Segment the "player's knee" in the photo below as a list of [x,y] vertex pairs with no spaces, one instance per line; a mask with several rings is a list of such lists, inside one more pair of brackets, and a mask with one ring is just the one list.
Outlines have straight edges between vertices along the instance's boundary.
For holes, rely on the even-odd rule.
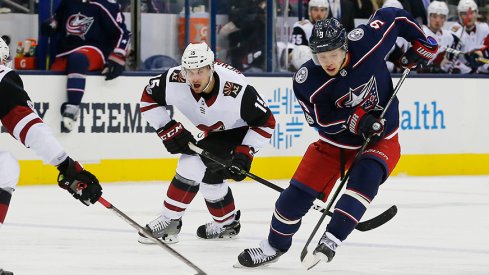
[[205,200],[210,201],[216,201],[221,199],[225,197],[228,193],[228,191],[231,192],[229,188],[228,189],[228,184],[224,183],[218,184],[213,184],[201,183],[200,185],[200,189],[201,193],[205,199]]
[[378,161],[374,159],[369,158],[365,158],[360,161],[356,163],[351,172],[349,180],[347,185],[347,189],[350,189],[360,193],[367,197],[371,201],[375,197],[378,191],[379,186],[383,181],[385,177],[386,173],[385,167]]
[[76,52],[71,54],[67,57],[68,61],[67,70],[68,73],[76,73],[85,74],[88,72],[89,64],[89,60],[87,56],[85,54]]
[[0,188],[9,192],[12,192],[15,188],[17,184],[19,178],[20,172],[20,168],[18,163],[16,159],[8,152],[0,152]]
[[308,211],[312,205],[315,199],[312,195],[308,193],[303,191],[295,186],[291,185],[283,191],[277,201],[275,206],[277,211],[292,218],[300,218],[304,216]]

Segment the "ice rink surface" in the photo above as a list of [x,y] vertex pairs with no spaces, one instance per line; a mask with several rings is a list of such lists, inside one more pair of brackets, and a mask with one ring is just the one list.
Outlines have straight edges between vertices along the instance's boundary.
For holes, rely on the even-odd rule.
[[[489,177],[432,177],[426,178],[398,177],[391,178],[383,186],[364,217],[369,218],[396,204],[399,209],[397,216],[390,222],[374,230],[367,232],[354,231],[342,246],[338,248],[336,256],[330,264],[322,263],[306,273],[299,260],[301,250],[320,215],[316,210],[310,210],[294,240],[291,250],[276,263],[261,269],[237,269],[232,267],[241,251],[248,247],[254,247],[267,236],[270,219],[278,193],[256,182],[231,183],[237,206],[242,212],[242,230],[237,240],[212,241],[197,239],[195,232],[198,226],[211,220],[200,193],[195,199],[184,217],[180,243],[171,246],[209,274],[278,274],[283,275],[312,274],[489,274]],[[112,275],[193,274],[192,270],[162,248],[154,245],[142,245],[137,242],[137,233],[125,222],[99,204],[87,207],[72,199],[66,192],[53,185],[43,186],[19,187],[14,194],[6,223],[0,230],[0,266],[16,275],[85,275],[103,274]],[[103,184],[104,197],[118,208],[143,225],[157,216],[169,183],[149,182]],[[309,249],[313,249],[326,224],[324,223]],[[287,186],[286,180],[277,183],[283,187]]]

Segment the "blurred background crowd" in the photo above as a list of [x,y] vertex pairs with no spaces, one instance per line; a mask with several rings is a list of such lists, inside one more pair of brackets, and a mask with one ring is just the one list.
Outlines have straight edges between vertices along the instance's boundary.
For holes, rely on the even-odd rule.
[[[382,7],[395,7],[407,10],[415,17],[426,33],[437,39],[441,47],[436,59],[427,67],[418,70],[419,73],[470,74],[483,74],[488,72],[489,58],[487,51],[489,43],[489,28],[487,24],[489,17],[489,0],[453,0],[441,1],[419,0],[48,0],[0,0],[0,31],[17,58],[15,65],[17,69],[52,70],[54,57],[59,55],[60,44],[64,46],[63,37],[57,37],[46,26],[53,23],[52,18],[57,14],[61,3],[105,2],[116,7],[122,14],[120,25],[127,29],[127,48],[117,52],[118,45],[111,45],[112,49],[103,54],[105,59],[119,60],[123,67],[120,71],[161,70],[178,65],[183,49],[188,42],[206,41],[215,51],[217,60],[230,64],[241,71],[250,73],[295,72],[311,55],[307,43],[314,22],[324,18],[337,17],[348,31],[353,31],[357,25],[367,23],[370,16]],[[410,45],[400,38],[386,59],[386,64],[392,72],[400,71],[399,58]],[[114,59],[113,53],[119,53],[118,59]],[[58,32],[58,36],[65,36],[69,34]],[[100,67],[93,71],[104,69]]]

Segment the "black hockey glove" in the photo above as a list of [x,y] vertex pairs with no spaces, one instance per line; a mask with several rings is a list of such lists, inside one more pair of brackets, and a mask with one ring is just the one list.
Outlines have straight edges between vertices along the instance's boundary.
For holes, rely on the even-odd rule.
[[407,50],[405,54],[401,58],[401,65],[405,68],[413,69],[419,66],[425,66],[430,60],[434,58],[436,54],[438,49],[438,45],[435,39],[431,37],[428,37],[427,40],[418,40],[412,41],[412,47]]
[[254,149],[248,146],[242,145],[238,145],[234,150],[230,161],[227,168],[224,172],[225,178],[232,179],[236,181],[240,181],[244,180],[247,176],[242,171],[249,172],[253,158],[254,153]]
[[195,153],[189,148],[188,143],[191,142],[195,144],[197,142],[193,136],[189,131],[185,129],[181,123],[174,120],[172,120],[163,127],[157,130],[157,134],[162,140],[164,145],[170,154],[177,154],[181,153],[183,154],[194,155]]
[[482,52],[480,51],[474,51],[472,52],[471,52],[464,54],[464,56],[467,62],[467,65],[473,69],[474,70],[476,70],[481,66],[487,63],[483,61],[486,59],[482,58]]
[[126,58],[122,54],[116,53],[112,53],[108,58],[108,59],[102,72],[103,73],[101,74],[106,76],[105,80],[111,80],[116,78],[122,74],[122,73],[125,69]]
[[379,140],[383,137],[384,133],[384,120],[380,119],[369,113],[364,110],[363,108],[359,107],[355,111],[347,120],[347,127],[351,133],[362,136],[362,138],[366,140],[370,133],[372,136],[372,141],[375,142]]
[[102,188],[99,183],[98,179],[92,174],[83,168],[79,162],[75,161],[68,157],[68,158],[56,167],[60,172],[57,180],[60,187],[67,190],[72,194],[74,198],[80,200],[84,204],[88,206],[91,203],[96,203],[102,194]]
[[48,19],[41,23],[40,31],[42,36],[50,36],[56,32],[57,26],[57,21],[53,19]]

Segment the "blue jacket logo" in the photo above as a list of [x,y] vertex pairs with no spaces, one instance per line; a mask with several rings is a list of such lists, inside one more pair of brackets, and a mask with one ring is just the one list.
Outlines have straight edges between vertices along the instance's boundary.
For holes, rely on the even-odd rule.
[[368,82],[361,85],[355,88],[350,88],[348,93],[341,97],[336,101],[336,106],[339,108],[354,108],[358,106],[363,108],[367,111],[372,110],[381,110],[384,108],[379,105],[379,99],[377,86],[375,77],[373,75]]
[[66,25],[66,30],[68,35],[71,35],[78,36],[83,39],[85,39],[85,36],[88,32],[94,21],[94,17],[88,17],[80,13],[72,15],[68,18]]

